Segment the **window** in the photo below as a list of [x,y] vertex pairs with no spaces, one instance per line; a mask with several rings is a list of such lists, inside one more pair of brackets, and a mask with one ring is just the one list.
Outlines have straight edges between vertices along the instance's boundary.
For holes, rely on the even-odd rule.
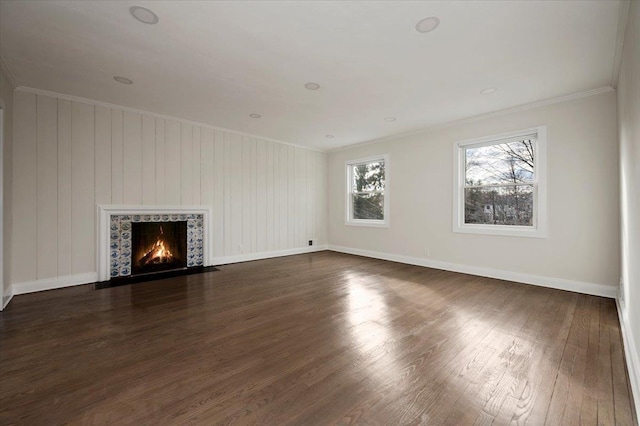
[[453,232],[546,238],[546,126],[511,133],[459,142],[454,145],[454,213]]
[[351,225],[389,227],[389,202],[388,189],[389,167],[388,156],[384,155],[360,160],[347,161],[346,166],[347,183],[346,216],[346,224]]

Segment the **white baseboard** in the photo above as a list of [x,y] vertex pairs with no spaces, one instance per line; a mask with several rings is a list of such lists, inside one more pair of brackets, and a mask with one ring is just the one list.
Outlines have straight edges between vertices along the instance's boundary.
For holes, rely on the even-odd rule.
[[13,284],[12,289],[13,295],[17,295],[66,287],[83,284],[93,283],[97,281],[97,272],[91,272],[89,273],[85,273],[58,277],[54,278],[44,279]]
[[213,265],[220,265],[236,263],[271,258],[294,255],[314,252],[323,251],[328,249],[328,245],[319,245],[315,246],[307,246],[300,248],[288,249],[265,252],[243,254],[231,256],[219,257],[213,259]]
[[501,270],[482,267],[458,264],[394,254],[378,252],[341,246],[329,245],[328,249],[333,251],[391,261],[443,270],[524,283],[563,290],[611,298],[616,298],[617,287],[600,284],[584,282]]
[[637,424],[640,424],[640,364],[639,351],[640,347],[637,346],[632,333],[629,327],[629,322],[627,313],[622,304],[616,297],[616,303],[622,335],[625,358],[632,392],[631,398],[635,406]]
[[12,288],[9,288],[6,294],[4,294],[2,298],[2,302],[0,307],[0,311],[3,311],[11,300],[13,296]]

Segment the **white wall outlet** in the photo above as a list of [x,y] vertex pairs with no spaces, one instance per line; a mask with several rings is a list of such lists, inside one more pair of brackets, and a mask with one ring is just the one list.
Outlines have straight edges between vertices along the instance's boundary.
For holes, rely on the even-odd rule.
[[244,253],[244,249],[242,244],[238,244],[238,251],[240,254]]
[[424,251],[424,256],[426,257],[430,257],[430,250],[429,248],[425,248]]

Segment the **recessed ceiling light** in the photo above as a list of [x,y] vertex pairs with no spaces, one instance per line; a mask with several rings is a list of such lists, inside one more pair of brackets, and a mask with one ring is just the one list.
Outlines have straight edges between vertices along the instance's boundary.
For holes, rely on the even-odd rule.
[[256,118],[261,118],[261,115],[259,114],[253,113],[249,115],[252,118],[258,119]]
[[428,17],[421,20],[416,24],[415,28],[417,32],[424,33],[430,32],[434,30],[438,27],[440,23],[440,18],[433,16],[432,17]]
[[387,117],[383,119],[388,122],[392,122],[396,120],[396,118],[394,117]]
[[305,84],[305,88],[309,90],[318,90],[320,87],[320,85],[316,83],[310,82]]
[[115,75],[114,80],[122,84],[130,85],[133,84],[133,81],[127,78],[120,76],[116,76]]
[[132,6],[129,10],[132,16],[137,20],[143,23],[148,24],[157,24],[159,21],[159,17],[152,11],[146,8],[139,6]]
[[489,87],[480,91],[481,94],[483,95],[487,95],[495,93],[497,90],[497,88],[493,87]]
[[331,135],[329,134],[324,137],[330,139],[334,138],[334,135]]

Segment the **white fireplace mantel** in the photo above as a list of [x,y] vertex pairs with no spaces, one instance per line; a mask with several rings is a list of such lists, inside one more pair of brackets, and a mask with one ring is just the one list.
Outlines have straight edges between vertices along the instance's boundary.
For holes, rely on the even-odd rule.
[[110,260],[109,256],[110,252],[109,246],[110,240],[109,236],[110,216],[115,215],[143,215],[166,214],[202,214],[204,231],[203,234],[203,250],[204,266],[211,266],[213,263],[211,245],[213,241],[213,226],[212,215],[210,206],[151,206],[129,205],[99,205],[97,208],[97,256],[96,263],[97,267],[98,281],[106,281],[110,279],[110,275],[109,270]]

